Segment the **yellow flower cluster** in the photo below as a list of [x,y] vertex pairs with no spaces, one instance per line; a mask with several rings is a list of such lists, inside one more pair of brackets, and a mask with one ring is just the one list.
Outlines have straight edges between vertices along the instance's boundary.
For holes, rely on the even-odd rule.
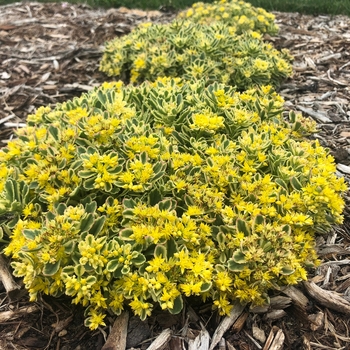
[[208,86],[205,80],[187,82],[183,79],[161,78],[157,82],[124,87],[119,83],[110,83],[52,109],[43,107],[30,117],[29,126],[19,131],[18,137],[0,151],[0,209],[2,213],[11,213],[11,219],[3,219],[4,232],[10,232],[10,242],[3,252],[12,256],[15,275],[22,277],[33,301],[39,292],[51,295],[67,294],[88,308],[85,324],[93,330],[103,324],[108,309],[119,315],[126,304],[143,319],[150,315],[156,301],[162,309],[175,313],[182,309],[183,297],[195,296],[212,300],[220,314],[227,314],[236,300],[261,304],[266,302],[268,289],[290,284],[306,279],[306,267],[317,264],[314,234],[342,221],[344,202],[341,195],[346,189],[343,179],[336,178],[334,160],[317,141],[306,140],[305,135],[315,130],[315,124],[292,112],[288,122],[282,117],[283,99],[268,85],[238,93],[232,86],[216,83]]
[[214,21],[220,21],[226,23],[234,28],[234,32],[240,34],[243,32],[251,30],[263,33],[276,34],[278,31],[278,27],[274,22],[275,16],[261,8],[255,8],[250,3],[239,0],[222,0],[207,4],[209,3],[198,2],[194,3],[191,8],[180,12],[177,17],[180,19],[189,19],[194,22],[204,24],[208,24]]
[[[245,31],[237,36],[235,28],[219,21],[208,24],[197,24],[190,21],[177,20],[169,24],[151,24],[146,27],[141,25],[133,30],[130,34],[114,39],[106,44],[104,54],[100,64],[100,69],[108,75],[120,77],[125,68],[130,69],[130,82],[135,84],[144,81],[154,81],[159,77],[179,77],[191,80],[207,77],[208,83],[216,81],[235,86],[241,90],[257,85],[271,84],[277,85],[284,79],[291,75],[291,57],[286,50],[279,51],[270,44],[262,41],[261,36],[257,31]],[[248,20],[247,16],[243,16],[237,21],[238,25]],[[138,43],[136,48],[134,43]]]

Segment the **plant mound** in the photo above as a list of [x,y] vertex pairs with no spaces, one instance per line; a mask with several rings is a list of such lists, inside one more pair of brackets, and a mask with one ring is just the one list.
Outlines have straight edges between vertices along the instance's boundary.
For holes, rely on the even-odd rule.
[[239,93],[229,86],[215,83],[206,87],[206,82],[179,84],[174,80],[164,79],[155,83],[123,87],[121,83],[105,84],[100,88],[55,108],[43,107],[28,117],[28,126],[18,131],[18,137],[0,152],[0,208],[3,229],[11,238],[4,252],[12,257],[15,276],[22,276],[33,301],[41,293],[58,296],[64,293],[73,297],[73,302],[86,305],[86,325],[93,329],[103,324],[106,313],[119,314],[126,305],[144,320],[156,303],[173,313],[181,312],[184,297],[196,296],[211,300],[221,314],[227,314],[235,302],[262,304],[268,300],[268,290],[306,279],[306,268],[318,263],[315,251],[314,233],[342,221],[341,213],[344,205],[341,195],[346,188],[343,179],[336,178],[334,161],[318,143],[304,138],[316,125],[292,112],[287,123],[282,116],[283,99],[268,86]]
[[235,28],[219,22],[209,25],[196,24],[189,21],[175,21],[170,24],[143,24],[136,28],[129,34],[106,43],[103,57],[100,64],[100,70],[111,76],[115,76],[132,83],[139,83],[146,80],[154,81],[159,77],[179,77],[191,81],[205,77],[208,83],[218,82],[237,87],[240,91],[258,85],[271,84],[275,86],[292,74],[291,57],[286,50],[279,51],[270,44],[262,41],[259,33],[253,32],[235,35]]
[[255,8],[249,3],[243,1],[231,0],[220,0],[211,4],[199,2],[193,4],[191,8],[180,12],[177,17],[179,19],[188,19],[195,23],[208,24],[212,23],[215,21],[221,21],[233,27],[233,31],[238,34],[249,31],[256,31],[260,33],[277,34],[278,30],[278,26],[274,22],[275,16],[261,8]]

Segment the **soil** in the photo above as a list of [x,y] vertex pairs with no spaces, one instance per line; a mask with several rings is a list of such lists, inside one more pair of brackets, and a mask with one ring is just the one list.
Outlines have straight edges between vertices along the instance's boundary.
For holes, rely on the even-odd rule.
[[[172,316],[159,310],[144,323],[132,316],[127,320],[123,314],[114,325],[115,317],[108,318],[107,326],[92,332],[83,325],[83,310],[80,306],[72,305],[70,299],[44,297],[33,304],[23,289],[11,296],[0,283],[0,349],[60,349],[64,350],[93,349],[165,349],[206,349],[205,331],[219,343],[215,349],[264,350],[293,349],[350,349],[350,249],[350,197],[347,193],[344,224],[317,238],[318,250],[322,263],[317,269],[309,272],[309,281],[272,294],[271,305],[266,308],[251,310],[247,308],[225,319],[212,312],[209,304],[197,304],[197,300],[186,300],[184,310],[180,315]],[[176,15],[172,12],[130,10],[124,9],[93,9],[85,5],[29,3],[23,2],[0,7],[0,148],[14,136],[15,129],[25,125],[27,115],[41,105],[54,104],[73,98],[110,79],[98,70],[104,42],[129,32],[138,24],[145,21],[168,22]],[[277,48],[288,48],[294,57],[294,75],[280,87],[279,92],[286,100],[285,109],[299,111],[315,119],[319,125],[319,132],[315,135],[325,147],[329,148],[336,161],[338,174],[350,181],[350,18],[343,16],[308,16],[295,13],[275,13],[281,31],[278,36],[265,36],[265,40],[271,41]],[[120,335],[127,333],[126,346],[120,342],[110,346],[112,336]],[[196,339],[202,341],[202,346],[194,344]],[[227,327],[223,326],[227,320],[231,320]],[[126,331],[119,328],[126,323]]]

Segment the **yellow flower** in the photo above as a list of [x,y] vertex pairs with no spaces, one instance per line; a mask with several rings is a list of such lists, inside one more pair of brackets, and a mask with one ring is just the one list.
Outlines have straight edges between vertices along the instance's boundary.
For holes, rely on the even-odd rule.
[[146,67],[146,60],[144,58],[140,57],[138,57],[134,62],[134,66],[136,70],[140,70]]
[[233,306],[230,303],[226,298],[225,296],[220,296],[218,300],[214,300],[213,302],[214,306],[215,307],[219,310],[219,314],[222,315],[229,315],[231,310]]
[[140,300],[135,297],[133,301],[131,303],[130,301],[130,306],[135,314],[136,315],[138,315],[142,318],[140,319],[145,319],[145,316],[150,316],[152,311],[152,304],[145,302],[144,302]]
[[89,312],[89,316],[90,315],[86,321],[86,322],[91,330],[95,330],[96,329],[100,326],[106,326],[104,319],[106,316],[106,314],[100,313],[94,310],[92,310]]
[[197,216],[203,214],[203,210],[197,206],[189,206],[186,212],[186,215],[191,216]]
[[215,283],[222,292],[230,291],[231,289],[232,284],[232,280],[227,272],[223,271],[224,272],[220,272],[217,274]]

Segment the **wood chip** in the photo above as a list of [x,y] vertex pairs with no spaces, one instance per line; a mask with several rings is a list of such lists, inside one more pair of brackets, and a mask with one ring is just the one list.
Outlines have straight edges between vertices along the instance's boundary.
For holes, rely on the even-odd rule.
[[213,335],[209,350],[213,350],[215,347],[219,342],[223,336],[226,331],[231,327],[244,310],[245,307],[246,306],[238,303],[234,305],[231,311],[229,316],[224,317],[224,318],[220,323]]
[[264,330],[254,325],[252,327],[252,333],[253,337],[261,343],[265,343],[266,339],[266,336]]
[[272,311],[267,313],[266,315],[266,319],[275,321],[276,320],[280,319],[287,315],[285,311],[281,309],[277,309],[279,310],[272,310]]
[[166,347],[170,340],[173,332],[172,331],[171,329],[167,328],[168,329],[164,329],[154,341],[147,349],[148,350],[162,350]]
[[324,114],[326,113],[321,112],[317,112],[309,108],[306,108],[302,106],[298,105],[297,104],[296,108],[301,111],[315,119],[322,122],[323,123],[330,123],[333,121]]
[[126,342],[128,326],[129,315],[127,311],[124,311],[121,315],[117,317],[114,323],[106,342],[102,348],[102,350],[125,350],[126,348]]
[[15,299],[19,294],[20,286],[15,282],[11,273],[8,268],[8,265],[1,253],[0,255],[0,278],[3,285],[10,299]]
[[210,336],[207,330],[203,329],[204,330],[201,330],[197,337],[193,340],[191,338],[188,342],[188,350],[208,350],[209,346],[210,338]]
[[282,349],[285,337],[283,331],[276,326],[273,326],[271,330],[267,340],[264,347],[263,346],[263,350],[278,350]]
[[289,286],[283,289],[282,288],[282,292],[293,300],[293,302],[295,302],[303,306],[303,307],[307,307],[307,306],[309,302],[308,298],[305,296],[301,290],[293,286]]
[[316,314],[312,314],[308,316],[308,318],[310,321],[310,328],[312,331],[316,331],[320,329],[324,324],[324,314],[323,312],[319,312]]
[[23,307],[18,309],[14,311],[10,310],[11,311],[6,311],[0,312],[0,323],[6,322],[17,319],[20,317],[25,316],[31,313],[34,313],[40,311],[39,307],[36,305],[28,305],[30,306]]
[[343,173],[348,174],[350,174],[350,166],[349,166],[342,164],[337,164],[337,170],[338,170]]
[[317,300],[317,302],[326,307],[339,312],[347,314],[350,314],[350,303],[345,299],[341,296],[335,292],[322,289],[313,282],[309,282],[305,281],[304,285],[307,291],[310,296]]

